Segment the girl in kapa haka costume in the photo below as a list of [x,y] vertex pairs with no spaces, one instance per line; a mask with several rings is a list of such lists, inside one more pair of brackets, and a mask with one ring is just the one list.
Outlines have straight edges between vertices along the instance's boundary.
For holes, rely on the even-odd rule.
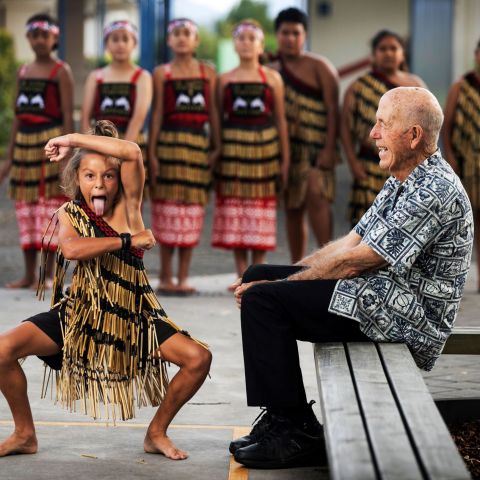
[[258,23],[252,20],[245,20],[233,28],[234,45],[240,59],[240,66],[222,75],[219,80],[220,100],[223,109],[222,134],[222,150],[217,172],[216,198],[212,246],[233,249],[237,273],[241,277],[248,265],[248,250],[252,251],[252,264],[264,263],[266,251],[276,248],[276,187],[280,178],[284,186],[288,177],[289,156],[287,127],[284,110],[284,84],[278,72],[260,65],[258,59],[263,50],[263,32]]
[[[172,459],[184,459],[188,454],[176,448],[166,434],[167,428],[175,415],[202,384],[209,370],[211,356],[209,351],[178,328],[166,315],[150,287],[142,261],[143,251],[154,247],[155,241],[150,230],[144,230],[139,206],[143,192],[144,172],[141,152],[137,144],[101,135],[117,133],[110,122],[99,122],[95,128],[95,135],[72,134],[51,139],[45,147],[48,158],[56,162],[68,157],[72,148],[79,148],[64,170],[64,186],[74,200],[67,203],[59,210],[59,248],[51,310],[30,318],[15,328],[0,336],[0,389],[6,398],[11,409],[15,425],[14,433],[0,445],[0,456],[16,453],[36,453],[37,441],[26,389],[26,379],[17,359],[38,354],[57,374],[57,400],[74,411],[77,400],[81,402],[82,410],[96,418],[100,416],[102,402],[108,416],[125,420],[134,417],[134,405],[161,405],[148,428],[144,442],[145,452],[160,453]],[[62,290],[68,260],[78,260],[70,288],[64,296]],[[164,362],[172,362],[181,368],[169,384]]]
[[[154,100],[151,118],[149,146],[149,162],[151,174],[152,220],[152,230],[160,246],[161,271],[159,292],[166,294],[188,295],[195,291],[188,283],[188,273],[194,247],[198,244],[203,225],[211,176],[211,169],[219,153],[219,137],[218,116],[213,104],[216,76],[213,68],[195,59],[194,54],[199,42],[197,25],[189,19],[175,19],[170,22],[168,28],[168,44],[174,55],[173,62],[157,67],[154,72]],[[178,283],[173,283],[172,261],[175,247],[179,252]]]
[[[25,273],[22,279],[6,285],[10,288],[25,288],[36,285],[36,266],[37,254],[41,249],[42,237],[52,215],[66,201],[59,184],[59,164],[47,162],[44,151],[44,147],[48,139],[72,131],[73,81],[69,65],[55,58],[52,53],[57,46],[59,35],[57,22],[47,15],[39,14],[31,17],[26,23],[27,37],[36,59],[31,63],[23,65],[18,71],[16,106],[16,116],[13,123],[7,160],[0,174],[0,183],[10,172],[10,182],[9,195],[14,201],[21,245],[25,263]],[[55,251],[57,240],[55,234],[46,249]],[[48,267],[48,277],[52,276],[53,264],[52,260]]]
[[111,57],[111,62],[108,66],[92,71],[88,77],[85,85],[81,119],[81,126],[82,132],[88,132],[92,121],[107,120],[113,122],[123,139],[135,142],[140,146],[145,161],[146,159],[146,139],[143,128],[152,98],[152,85],[150,73],[132,62],[131,55],[138,42],[138,35],[136,27],[128,21],[114,21],[104,28],[104,42],[105,48]]
[[353,178],[349,208],[349,217],[352,227],[356,225],[375,199],[390,174],[379,167],[378,149],[375,145],[375,141],[370,138],[370,133],[376,121],[376,113],[380,99],[388,90],[402,86],[414,86],[425,87],[424,82],[418,77],[402,70],[405,63],[405,49],[403,40],[399,35],[388,30],[382,30],[376,34],[371,43],[372,51],[372,70],[354,81],[348,88],[345,94],[341,122],[341,139]]
[[[475,246],[478,259],[480,256],[480,40],[474,52],[475,64],[475,69],[466,73],[450,87],[445,108],[445,118],[442,132],[445,157],[460,177],[468,194],[474,214]],[[480,294],[480,261],[477,260],[477,290]]]

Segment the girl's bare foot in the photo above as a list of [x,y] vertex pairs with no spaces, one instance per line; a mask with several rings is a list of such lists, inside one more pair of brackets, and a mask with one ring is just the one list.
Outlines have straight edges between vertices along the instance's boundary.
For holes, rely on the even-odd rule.
[[158,291],[159,294],[170,295],[175,294],[177,286],[171,281],[164,281],[160,280]]
[[176,447],[167,435],[160,434],[152,435],[147,432],[144,442],[144,451],[147,453],[162,454],[168,458],[175,460],[183,460],[189,457],[188,456],[187,452],[181,450]]
[[21,279],[16,281],[10,282],[5,285],[6,288],[11,289],[19,289],[36,288],[37,283],[37,279],[25,278],[25,277]]
[[0,443],[0,457],[17,454],[34,454],[37,452],[38,446],[36,437],[34,433],[30,435],[26,436],[22,436],[15,432],[11,436],[7,438],[4,442]]

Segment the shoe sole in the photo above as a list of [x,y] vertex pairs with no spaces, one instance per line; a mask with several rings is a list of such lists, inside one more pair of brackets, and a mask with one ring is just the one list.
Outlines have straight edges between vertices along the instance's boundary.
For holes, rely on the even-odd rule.
[[259,469],[282,469],[300,467],[314,466],[325,465],[326,461],[326,457],[320,448],[316,448],[315,450],[306,452],[284,461],[253,461],[238,459],[234,457],[237,462],[248,468]]

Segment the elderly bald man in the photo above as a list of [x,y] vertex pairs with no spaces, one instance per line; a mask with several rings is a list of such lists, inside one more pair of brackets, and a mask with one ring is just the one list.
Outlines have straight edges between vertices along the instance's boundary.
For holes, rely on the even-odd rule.
[[232,442],[230,448],[237,461],[251,468],[279,468],[302,464],[324,449],[322,430],[306,398],[299,362],[296,340],[315,342],[356,341],[403,342],[407,344],[418,366],[429,371],[441,352],[454,324],[470,263],[473,235],[473,219],[470,203],[459,179],[442,156],[437,143],[444,116],[437,100],[426,88],[400,87],[386,93],[380,101],[374,126],[370,134],[379,149],[380,166],[391,174],[372,206],[348,235],[325,246],[293,266],[256,265],[248,268],[234,293],[241,308],[242,331],[248,405],[267,407],[249,435]]

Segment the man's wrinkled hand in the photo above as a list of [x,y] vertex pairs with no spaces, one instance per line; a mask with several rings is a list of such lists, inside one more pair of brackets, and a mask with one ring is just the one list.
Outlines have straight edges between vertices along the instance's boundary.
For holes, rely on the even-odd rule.
[[[271,282],[268,280],[258,280],[260,281],[255,281],[247,283],[241,283],[235,288],[234,294],[235,298],[238,308],[241,308],[241,303],[243,295],[250,287],[256,284]],[[232,286],[232,287],[239,281],[241,282],[241,279],[237,280]]]

